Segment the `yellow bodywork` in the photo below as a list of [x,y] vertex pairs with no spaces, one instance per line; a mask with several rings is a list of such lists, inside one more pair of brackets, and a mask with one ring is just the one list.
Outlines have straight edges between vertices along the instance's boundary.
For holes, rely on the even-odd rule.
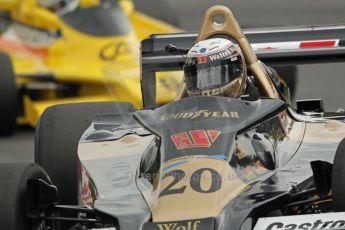
[[[23,107],[23,114],[17,118],[18,123],[35,126],[39,117],[46,108],[53,105],[64,103],[104,101],[128,101],[138,108],[142,108],[142,102],[140,86],[139,55],[139,41],[153,33],[167,33],[180,31],[177,28],[152,18],[134,10],[132,2],[128,0],[119,0],[119,7],[128,17],[130,24],[127,33],[119,35],[98,36],[79,31],[67,23],[58,15],[38,5],[36,0],[0,0],[0,12],[8,12],[13,23],[7,31],[0,34],[0,51],[6,52],[10,55],[16,76],[17,88],[36,88],[35,97],[25,93],[21,94]],[[169,74],[160,76],[158,82],[162,80],[164,84],[158,84],[158,103],[165,103],[174,99],[176,88],[166,84],[166,82],[172,82],[174,86],[182,80],[181,76],[175,74],[173,78]],[[24,32],[28,33],[29,39],[36,41],[34,35],[30,34],[31,27],[34,31],[36,28],[43,37],[47,34],[61,34],[60,38],[48,38],[47,44],[28,44],[17,35]],[[77,87],[76,95],[61,96],[56,87],[64,84]],[[81,0],[77,9],[85,9],[99,6],[100,0]],[[41,81],[47,76],[52,76],[54,81]],[[126,69],[132,70],[130,76],[126,76]],[[13,39],[13,33],[17,36]]]

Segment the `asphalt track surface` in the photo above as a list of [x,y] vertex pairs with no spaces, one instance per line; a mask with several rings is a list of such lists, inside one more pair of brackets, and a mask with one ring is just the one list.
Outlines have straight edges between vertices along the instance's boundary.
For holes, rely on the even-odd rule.
[[[193,31],[197,31],[202,18],[203,12],[210,6],[217,4],[223,4],[231,7],[240,24],[244,28],[268,27],[279,26],[290,26],[345,23],[345,1],[341,0],[234,0],[230,1],[210,0],[136,0],[137,9],[156,17],[175,24],[187,30]],[[345,108],[345,104],[344,99],[345,93],[343,89],[345,85],[345,66],[342,62],[336,64],[306,65],[298,67],[298,83],[296,93],[296,99],[319,98],[324,99],[326,109],[334,111],[340,108]],[[23,161],[33,161],[34,145],[34,130],[27,127],[19,127],[14,136],[4,138],[0,138],[0,162]]]

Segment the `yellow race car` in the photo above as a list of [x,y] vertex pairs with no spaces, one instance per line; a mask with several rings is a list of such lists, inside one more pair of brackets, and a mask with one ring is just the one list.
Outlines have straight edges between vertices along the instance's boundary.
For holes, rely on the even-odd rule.
[[[13,131],[15,124],[27,124],[34,127],[41,113],[48,107],[56,104],[89,101],[125,101],[130,102],[138,108],[142,107],[139,72],[133,77],[122,76],[105,79],[103,67],[110,63],[113,68],[139,67],[137,62],[139,41],[153,33],[162,33],[177,32],[177,28],[160,21],[151,18],[134,10],[133,3],[129,0],[0,0],[0,134],[7,134]],[[160,95],[165,95],[157,100],[163,103],[174,99],[175,86],[181,79],[179,75],[174,78],[161,76]]]

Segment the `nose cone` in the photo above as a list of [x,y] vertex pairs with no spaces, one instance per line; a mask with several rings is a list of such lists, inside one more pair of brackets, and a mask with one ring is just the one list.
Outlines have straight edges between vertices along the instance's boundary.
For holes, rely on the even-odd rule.
[[248,185],[244,183],[226,161],[222,159],[218,159],[205,156],[196,155],[187,157],[177,161],[170,161],[163,167],[156,189],[149,195],[145,197],[148,202],[152,215],[153,222],[175,221],[186,220],[199,219],[218,216],[222,211],[225,205],[237,196],[243,191],[247,189]]

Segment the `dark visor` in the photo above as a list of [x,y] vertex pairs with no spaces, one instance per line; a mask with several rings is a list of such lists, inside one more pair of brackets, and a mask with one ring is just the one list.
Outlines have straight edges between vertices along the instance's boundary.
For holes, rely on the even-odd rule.
[[219,61],[215,61],[204,64],[185,65],[184,68],[186,84],[187,90],[192,91],[202,90],[206,90],[214,88],[223,86],[228,84],[242,75],[243,71],[243,66],[241,58],[237,58],[237,61],[231,61],[230,59]]

